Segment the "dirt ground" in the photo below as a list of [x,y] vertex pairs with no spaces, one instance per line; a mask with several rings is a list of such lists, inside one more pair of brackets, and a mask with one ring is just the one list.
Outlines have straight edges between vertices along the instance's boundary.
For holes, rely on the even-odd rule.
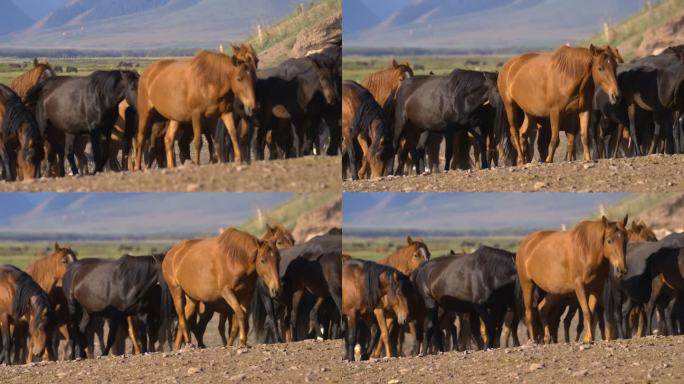
[[473,352],[452,352],[424,357],[373,360],[368,362],[347,363],[342,360],[343,341],[311,341],[273,345],[258,345],[247,349],[212,347],[203,350],[187,349],[180,352],[164,352],[142,356],[109,357],[72,362],[37,363],[32,366],[0,367],[2,383],[51,383],[58,382],[197,383],[239,382],[280,383],[325,382],[409,383],[416,382],[440,383],[453,382],[486,383],[508,381],[539,382],[615,382],[623,383],[640,382],[683,382],[684,372],[681,357],[684,352],[684,337],[653,337],[607,342],[600,341],[588,346],[576,343],[545,346],[533,346]]
[[30,191],[81,192],[110,191],[143,192],[174,191],[179,192],[212,191],[287,191],[308,192],[340,189],[340,157],[305,157],[293,159],[268,161],[257,161],[250,164],[209,164],[198,166],[187,163],[175,169],[152,169],[141,172],[106,172],[95,175],[58,178],[45,178],[38,180],[22,182],[8,182],[0,181],[0,192]]
[[633,158],[610,159],[587,162],[583,161],[561,162],[546,164],[536,162],[528,164],[521,168],[515,167],[500,167],[492,169],[462,171],[458,170],[429,175],[397,177],[393,176],[370,180],[352,181],[348,180],[343,183],[344,191],[389,191],[400,192],[423,191],[485,191],[489,192],[508,191],[547,191],[592,192],[624,191],[637,192],[653,192],[680,191],[684,189],[684,155],[653,155]]

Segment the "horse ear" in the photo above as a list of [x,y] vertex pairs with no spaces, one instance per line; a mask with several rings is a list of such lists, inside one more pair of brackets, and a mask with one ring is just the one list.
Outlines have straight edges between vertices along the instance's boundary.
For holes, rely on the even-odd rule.
[[628,220],[628,214],[626,214],[622,221],[622,228],[625,228],[627,224]]
[[413,243],[413,241],[411,237],[409,236],[407,236],[407,244],[409,244],[409,245]]
[[398,64],[395,58],[394,60],[393,58],[392,63],[393,68],[397,68],[398,66]]
[[55,242],[54,244],[54,248],[55,252],[56,252],[60,250],[60,247],[58,243],[59,242]]
[[272,227],[268,224],[266,224],[266,228],[267,232],[272,233],[274,228]]
[[39,64],[38,59],[36,58],[34,58],[33,62],[34,68],[38,66]]
[[637,230],[638,228],[638,226],[636,222],[637,221],[633,221],[631,225],[632,230]]
[[595,56],[598,54],[599,49],[597,48],[592,44],[590,44],[589,50],[592,55]]
[[236,56],[235,55],[231,55],[233,56],[230,56],[231,60],[233,66],[237,66],[238,64],[238,60]]
[[602,223],[605,227],[606,226],[608,225],[608,221],[606,217],[604,216],[602,216]]

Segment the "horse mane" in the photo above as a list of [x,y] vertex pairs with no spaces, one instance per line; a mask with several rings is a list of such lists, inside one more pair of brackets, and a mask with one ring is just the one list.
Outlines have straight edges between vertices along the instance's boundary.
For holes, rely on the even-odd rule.
[[118,96],[111,94],[117,85],[122,79],[122,73],[119,71],[94,71],[89,77],[88,88],[94,100],[101,100],[113,96]]
[[282,234],[286,237],[294,244],[295,242],[294,238],[290,230],[286,228],[283,224],[279,223],[274,223],[276,224],[271,225],[271,227],[274,231],[275,234],[280,233]]
[[151,275],[157,276],[157,281],[153,281],[156,283],[162,278],[161,267],[161,261],[157,255],[133,256],[129,254],[125,254],[115,261],[114,262],[126,267],[119,270],[123,273],[123,279],[133,281],[147,281]]
[[[28,314],[29,309],[32,305],[31,298],[36,297],[34,304],[39,313],[46,308],[49,315],[52,311],[48,296],[34,280],[26,272],[16,269],[17,273],[16,284],[12,305],[12,313],[15,320],[23,316]],[[36,321],[35,326],[42,327],[47,321],[49,316],[42,319],[36,318],[32,321]]]
[[571,231],[574,245],[580,250],[582,254],[591,254],[593,250],[600,249],[602,246],[605,227],[600,219],[596,221],[583,221],[577,224],[573,230]]
[[219,84],[225,84],[230,82],[229,73],[226,69],[232,66],[231,60],[229,56],[204,50],[200,50],[191,60],[191,66],[195,75],[195,79],[199,87],[206,87]]
[[[363,132],[367,133],[371,140],[371,145],[368,147],[372,157],[386,161],[393,153],[393,137],[387,117],[384,111],[373,96],[370,91],[355,83],[362,90],[357,93],[358,101],[358,106],[352,120],[352,131]],[[379,121],[381,125],[380,130],[380,137],[374,137],[370,133],[370,129],[374,121]],[[385,140],[381,146],[380,142],[382,136]]]
[[4,134],[8,136],[20,133],[20,129],[24,123],[29,123],[29,128],[27,133],[29,138],[34,142],[33,150],[42,150],[42,136],[35,120],[34,116],[22,101],[20,97],[9,88],[4,85],[0,84],[0,91],[5,97],[4,105],[5,113],[1,129]]
[[52,68],[49,63],[45,62],[38,62],[36,61],[33,68],[26,72],[22,74],[10,82],[10,86],[20,97],[24,97],[28,91],[30,89],[39,82],[41,78],[46,71],[52,71]]
[[221,233],[217,238],[218,241],[222,249],[227,252],[228,258],[248,258],[254,255],[254,250],[258,245],[258,241],[255,237],[248,233],[234,228],[228,228]]
[[472,254],[476,256],[477,262],[487,271],[492,275],[497,276],[517,276],[515,261],[515,253],[500,249],[486,246],[481,246]]
[[564,77],[571,79],[575,79],[582,78],[589,74],[592,61],[592,55],[587,48],[562,46],[551,54],[552,66],[557,71]]
[[[402,289],[403,282],[401,276],[407,277],[406,276],[393,267],[376,263],[371,261],[362,261],[363,265],[364,281],[364,299],[368,308],[375,308],[381,296],[380,285],[380,278],[384,275],[390,282],[390,289],[395,292],[398,290]],[[394,280],[392,275],[396,272],[398,277],[400,275],[400,280]]]
[[369,90],[379,104],[384,105],[388,99],[399,87],[403,74],[408,72],[412,78],[413,74],[413,71],[408,64],[397,64],[373,73],[372,73],[361,82],[364,87]]
[[245,43],[242,43],[238,46],[233,46],[233,50],[235,58],[239,61],[251,63],[257,68],[259,60],[257,53],[253,47],[249,44]]

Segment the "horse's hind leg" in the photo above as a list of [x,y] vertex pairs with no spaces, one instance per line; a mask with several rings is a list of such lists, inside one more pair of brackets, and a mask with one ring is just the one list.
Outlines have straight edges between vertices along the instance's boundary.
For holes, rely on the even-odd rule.
[[132,316],[127,316],[127,322],[128,326],[127,331],[128,331],[128,335],[131,340],[133,350],[133,354],[141,354],[141,350],[140,346],[139,341],[136,334],[136,328],[134,324],[134,317]]
[[120,316],[115,314],[108,322],[108,327],[109,327],[107,340],[105,348],[103,352],[103,356],[107,356],[111,348],[116,340],[116,332],[117,332],[120,320]]

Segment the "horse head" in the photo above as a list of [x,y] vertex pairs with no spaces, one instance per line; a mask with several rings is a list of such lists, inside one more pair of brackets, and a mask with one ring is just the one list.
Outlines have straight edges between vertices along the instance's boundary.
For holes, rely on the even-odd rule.
[[123,97],[132,108],[137,109],[137,98],[138,84],[140,75],[134,71],[126,71],[121,71],[121,81],[120,83],[123,88]]
[[290,248],[295,245],[295,241],[293,236],[290,231],[281,224],[277,224],[273,226],[266,224],[266,232],[262,238],[262,240],[274,240],[278,249],[280,250]]
[[596,47],[592,44],[589,49],[592,59],[591,74],[594,81],[609,97],[610,103],[614,105],[621,99],[621,93],[618,85],[616,73],[618,57],[621,59],[616,49],[609,47],[606,49]]
[[628,241],[656,241],[658,240],[654,232],[642,221],[638,223],[634,220],[628,232]]
[[409,316],[409,302],[408,298],[412,287],[408,276],[396,270],[393,269],[383,272],[384,279],[387,286],[387,303],[396,315],[399,324],[403,324]]
[[266,241],[258,240],[258,246],[256,260],[256,271],[258,275],[264,282],[269,289],[269,293],[272,298],[277,297],[280,293],[281,285],[279,269],[280,259],[280,255],[275,240],[270,240]]
[[232,91],[241,102],[245,113],[248,117],[252,116],[257,106],[256,93],[255,87],[257,82],[256,67],[258,60],[249,56],[245,56],[242,51],[240,54],[235,54],[230,57],[231,63],[235,69],[235,73],[230,78]]
[[626,274],[627,270],[625,258],[628,236],[626,228],[628,217],[627,214],[621,222],[609,222],[604,215],[601,220],[603,227],[603,255],[611,264],[614,268],[617,279],[620,278]]
[[320,91],[329,105],[336,105],[338,98],[333,77],[332,70],[318,60],[313,56],[308,58],[311,62],[316,73],[318,77],[318,87]]
[[414,270],[418,268],[418,266],[424,262],[429,261],[431,255],[427,246],[422,240],[414,240],[409,236],[407,236],[407,246],[403,249],[410,257],[407,263],[409,268],[409,272]]

